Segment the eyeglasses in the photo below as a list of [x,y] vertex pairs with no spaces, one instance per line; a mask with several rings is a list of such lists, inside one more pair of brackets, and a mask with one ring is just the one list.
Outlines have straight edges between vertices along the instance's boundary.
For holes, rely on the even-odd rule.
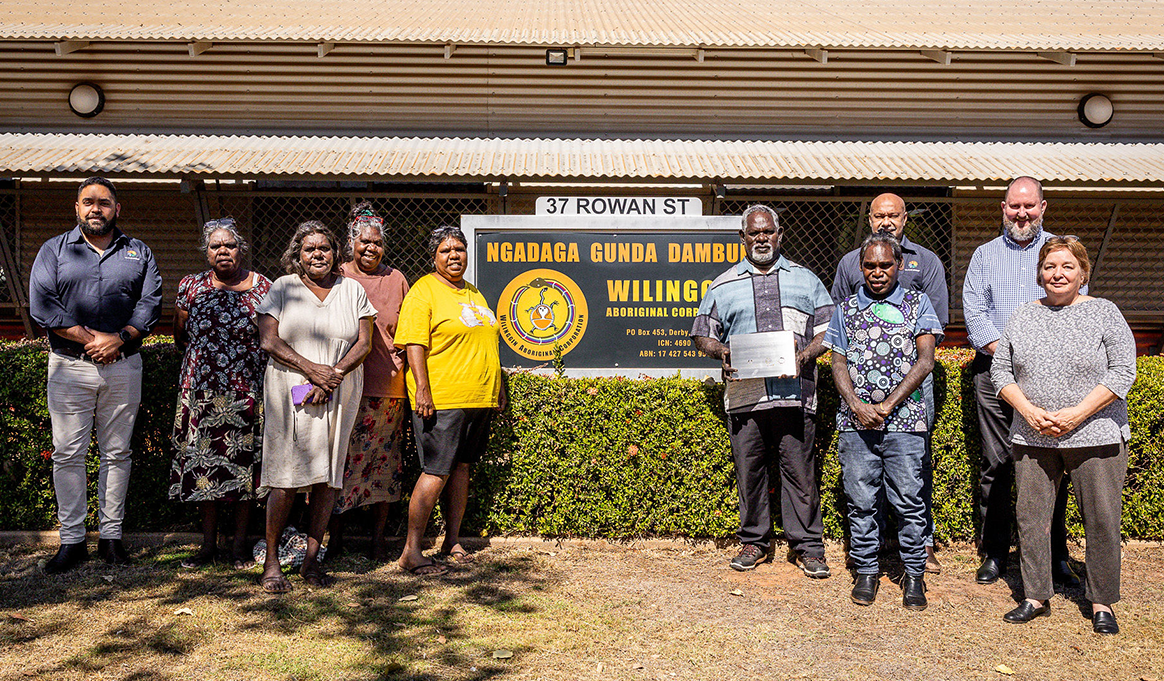
[[221,228],[226,228],[228,229],[236,227],[236,222],[233,217],[226,217],[218,219],[212,220],[205,223],[204,229],[208,229],[213,230]]

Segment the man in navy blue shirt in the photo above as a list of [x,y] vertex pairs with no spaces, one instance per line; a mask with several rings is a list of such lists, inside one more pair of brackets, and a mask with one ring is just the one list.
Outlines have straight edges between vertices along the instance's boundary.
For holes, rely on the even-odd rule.
[[61,547],[44,568],[49,574],[64,572],[87,559],[84,522],[87,512],[85,459],[92,429],[96,427],[100,458],[98,490],[100,532],[97,552],[107,562],[115,565],[130,562],[121,540],[126,491],[131,466],[130,441],[141,397],[141,340],[160,320],[161,280],[151,250],[141,241],[128,237],[115,226],[121,208],[112,182],[96,176],[80,184],[76,205],[77,227],[46,242],[39,251],[30,274],[30,306],[33,319],[49,332],[50,348],[47,387],[47,402],[53,429],[53,477],[58,506]]
[[[897,283],[904,289],[919,291],[928,298],[943,329],[949,323],[948,312],[949,295],[944,266],[936,253],[914,243],[905,236],[905,228],[908,218],[904,200],[894,193],[882,193],[869,204],[869,224],[872,232],[889,234],[895,237],[901,245],[903,257]],[[932,458],[930,436],[936,416],[933,388],[933,373],[925,375],[921,390],[926,404],[928,424],[926,436],[926,452],[923,462],[923,486],[922,495],[926,510],[926,527],[924,537],[926,549],[926,572],[940,573],[941,566],[934,552],[932,506]],[[830,293],[835,303],[839,305],[860,290],[864,282],[858,248],[843,256],[838,266]],[[886,517],[883,499],[878,524],[884,528]]]

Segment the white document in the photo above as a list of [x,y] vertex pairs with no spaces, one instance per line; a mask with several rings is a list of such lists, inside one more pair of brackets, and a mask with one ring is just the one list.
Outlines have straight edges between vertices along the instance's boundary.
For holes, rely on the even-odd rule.
[[734,376],[738,379],[777,377],[788,378],[797,376],[795,341],[793,331],[775,331],[748,334],[732,335],[729,339],[731,366],[737,370]]

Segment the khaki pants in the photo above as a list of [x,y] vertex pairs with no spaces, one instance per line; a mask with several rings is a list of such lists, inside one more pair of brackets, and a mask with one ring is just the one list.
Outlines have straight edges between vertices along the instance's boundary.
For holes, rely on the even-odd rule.
[[86,456],[95,426],[100,456],[98,487],[100,538],[119,539],[122,533],[126,493],[131,468],[130,441],[141,398],[142,357],[136,354],[112,364],[99,365],[49,352],[47,399],[52,424],[53,446],[53,481],[58,504],[61,544],[74,544],[84,542],[87,504]]

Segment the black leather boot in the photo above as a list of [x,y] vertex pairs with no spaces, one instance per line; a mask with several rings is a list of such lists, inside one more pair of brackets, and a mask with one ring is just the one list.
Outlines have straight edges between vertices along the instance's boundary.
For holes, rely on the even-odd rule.
[[87,544],[83,541],[79,543],[61,545],[56,555],[45,564],[44,571],[48,574],[59,574],[70,570],[77,565],[88,560]]
[[911,610],[920,611],[926,609],[928,602],[925,595],[926,589],[924,581],[924,575],[913,576],[906,574],[902,577],[901,583],[903,596],[902,602],[904,607]]
[[98,554],[106,563],[114,565],[124,565],[129,564],[131,560],[127,552],[121,539],[99,539],[98,544]]

